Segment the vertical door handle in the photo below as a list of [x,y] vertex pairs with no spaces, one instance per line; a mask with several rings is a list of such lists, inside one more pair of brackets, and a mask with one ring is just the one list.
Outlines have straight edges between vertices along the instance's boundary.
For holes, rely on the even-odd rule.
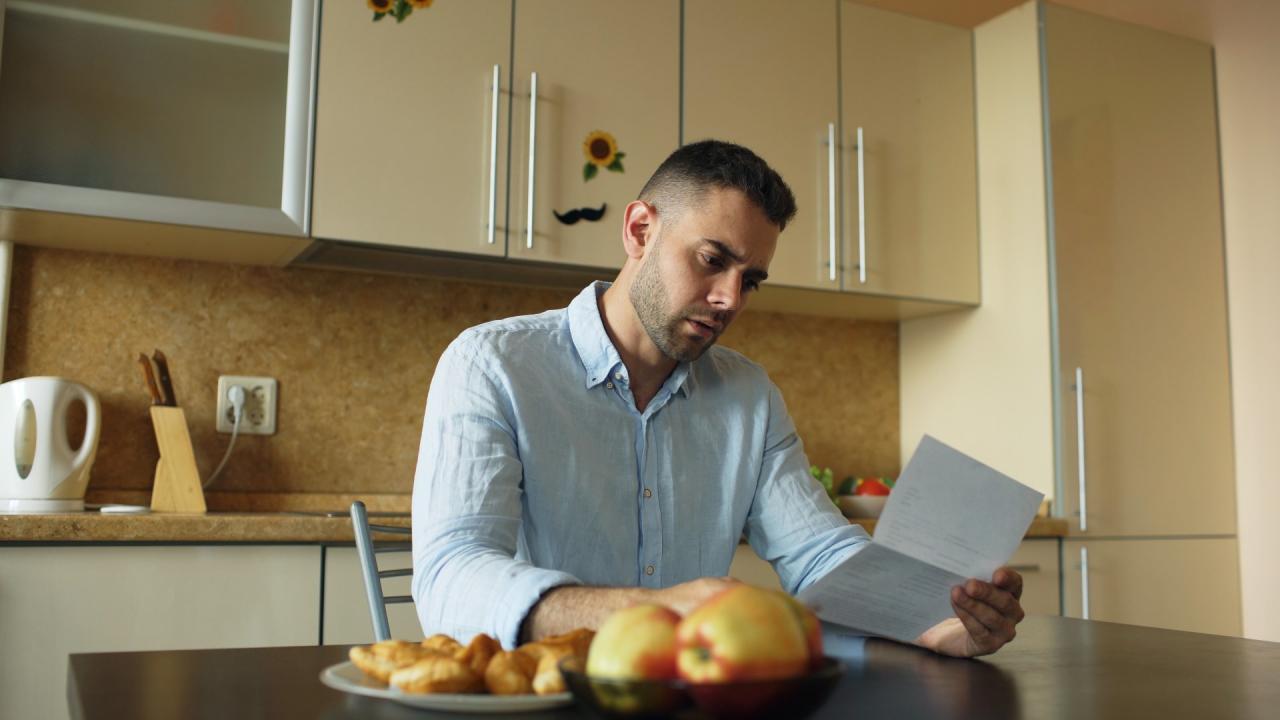
[[527,214],[526,249],[532,249],[534,236],[534,220],[536,149],[537,84],[537,72],[531,72],[530,91],[529,151],[529,163],[527,198]]
[[1077,367],[1075,389],[1076,393],[1077,449],[1080,527],[1081,532],[1087,530],[1087,474],[1085,462],[1086,455],[1085,450],[1086,437],[1085,432],[1085,408],[1084,403],[1085,389],[1082,368]]
[[500,66],[496,64],[492,68],[491,107],[491,133],[489,147],[490,164],[489,169],[489,193],[487,242],[492,245],[496,242],[496,200],[497,178],[497,162],[499,87],[500,81]]
[[1087,620],[1090,619],[1090,604],[1088,554],[1087,547],[1080,547],[1082,609],[1082,618]]
[[866,216],[865,205],[864,136],[862,127],[857,127],[856,132],[856,156],[858,195],[858,232],[859,254],[859,282],[866,284],[866,233],[865,224]]
[[836,268],[837,242],[836,217],[836,204],[837,200],[836,187],[836,129],[834,123],[829,123],[827,136],[828,154],[828,191],[829,255],[828,259],[829,269],[829,280],[833,282],[837,280]]

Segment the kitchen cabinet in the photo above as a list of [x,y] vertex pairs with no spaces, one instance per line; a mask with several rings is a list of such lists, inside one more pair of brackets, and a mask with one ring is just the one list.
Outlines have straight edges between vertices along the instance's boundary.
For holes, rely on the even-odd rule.
[[967,30],[871,8],[847,0],[840,5],[842,145],[845,149],[843,207],[843,288],[865,292],[974,304],[980,302],[972,33]]
[[[1149,562],[1166,572],[1155,595],[1113,573],[1095,618],[1225,632],[1239,625],[1238,581],[1207,565],[1235,566],[1235,491],[1212,47],[1199,42],[1053,5],[1027,2],[975,30],[983,234],[983,307],[965,316],[904,322],[901,333],[903,444],[929,431],[1054,497],[1054,513],[1068,519],[1073,540],[1094,542],[1116,568]],[[1183,546],[1212,548],[1213,562],[1198,563],[1196,572],[1175,567]],[[1212,624],[1189,624],[1206,611],[1200,589],[1210,587],[1225,597]],[[1078,572],[1064,566],[1064,582],[1078,582]],[[1068,603],[1078,590],[1064,587]]]
[[793,3],[690,0],[685,5],[685,71],[684,136],[687,141],[711,136],[748,145],[773,165],[790,184],[797,198],[798,216],[781,237],[770,271],[770,284],[972,304],[979,302],[971,33],[966,30],[875,9],[844,0],[809,0]]
[[0,635],[7,648],[0,656],[0,716],[18,718],[67,718],[65,687],[68,654],[83,652],[276,646],[315,644],[320,619],[316,591],[320,587],[321,559],[319,546],[120,546],[7,546],[0,549]]
[[[322,635],[322,644],[353,644],[374,642],[374,633],[359,558],[353,546],[325,546],[324,551],[324,565]],[[413,603],[387,605],[387,612],[391,635],[395,639],[419,641],[424,637]],[[411,568],[411,553],[386,553],[379,556],[379,568],[385,570]],[[406,576],[383,579],[384,595],[410,595],[411,578]]]
[[[619,269],[624,258],[617,229],[624,206],[635,198],[647,177],[678,143],[679,95],[679,4],[674,0],[646,3],[641,13],[629,2],[483,0],[465,3],[441,3],[415,13],[402,24],[370,22],[368,9],[353,3],[326,3],[317,113],[314,234],[319,238],[605,269]],[[379,56],[394,72],[371,73],[364,57]],[[601,218],[565,223],[584,209],[603,209]],[[597,162],[588,162],[586,151],[594,146]]]
[[1065,614],[1070,617],[1223,635],[1239,636],[1242,631],[1237,541],[1233,538],[1163,539],[1067,540],[1064,544],[1064,568],[1063,579]]
[[1044,48],[1049,97],[1058,348],[1055,388],[1060,414],[1063,502],[1080,533],[1092,536],[1235,534],[1235,494],[1224,254],[1212,47],[1202,43],[1060,7],[1045,6]]
[[683,136],[686,142],[713,138],[747,145],[781,174],[796,196],[798,211],[792,223],[782,232],[769,272],[768,284],[835,290],[840,288],[837,206],[838,158],[835,143],[839,127],[837,3],[833,0],[806,0],[784,3],[761,0],[686,0],[684,7],[684,97]]
[[317,0],[295,0],[290,3],[223,2],[159,3],[128,0],[94,3],[63,0],[36,2],[13,0],[2,5],[0,79],[0,239],[42,245],[245,262],[285,263],[304,247],[309,229],[312,79]]

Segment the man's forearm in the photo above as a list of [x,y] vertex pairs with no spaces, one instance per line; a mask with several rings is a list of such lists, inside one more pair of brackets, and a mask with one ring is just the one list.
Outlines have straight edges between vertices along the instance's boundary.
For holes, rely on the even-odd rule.
[[520,639],[522,643],[564,633],[582,627],[597,629],[611,613],[617,610],[650,600],[653,591],[636,587],[607,588],[574,586],[561,586],[548,591],[530,611],[521,626]]
[[534,606],[521,625],[519,641],[522,643],[584,627],[595,630],[616,610],[642,603],[655,603],[669,607],[681,615],[686,615],[708,598],[736,584],[736,580],[727,577],[717,578],[706,577],[697,579],[662,589],[650,589],[635,587],[611,588],[598,588],[575,586],[561,586],[548,591]]

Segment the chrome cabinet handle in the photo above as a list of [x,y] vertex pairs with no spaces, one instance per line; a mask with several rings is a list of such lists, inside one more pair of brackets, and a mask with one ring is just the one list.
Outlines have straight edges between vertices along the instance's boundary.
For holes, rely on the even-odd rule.
[[537,84],[537,72],[531,72],[530,99],[529,152],[528,193],[526,249],[532,249],[534,236],[535,169],[536,165],[536,144]]
[[858,197],[858,231],[859,253],[859,282],[866,284],[866,266],[865,193],[864,150],[863,127],[858,127],[856,131],[856,150]]
[[833,282],[837,281],[836,266],[837,242],[836,219],[836,129],[834,123],[829,123],[827,136],[828,154],[828,197],[829,247],[829,280]]
[[496,204],[497,168],[498,116],[500,73],[500,66],[496,64],[492,68],[491,109],[491,121],[489,181],[488,226],[487,242],[492,245],[496,240]]
[[1076,380],[1074,388],[1076,392],[1077,448],[1080,528],[1082,531],[1087,530],[1087,476],[1085,462],[1085,419],[1084,396],[1084,384],[1082,368],[1076,367]]
[[1081,577],[1082,607],[1082,619],[1090,619],[1090,604],[1088,554],[1087,547],[1080,547]]

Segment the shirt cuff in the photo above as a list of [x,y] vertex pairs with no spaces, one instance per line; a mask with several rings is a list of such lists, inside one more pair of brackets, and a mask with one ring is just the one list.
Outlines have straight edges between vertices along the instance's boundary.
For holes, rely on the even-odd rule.
[[517,577],[507,591],[503,606],[502,616],[498,621],[498,640],[504,648],[513,649],[519,645],[519,636],[521,625],[532,609],[548,591],[554,588],[569,585],[583,585],[581,581],[568,573],[540,568],[527,568]]

